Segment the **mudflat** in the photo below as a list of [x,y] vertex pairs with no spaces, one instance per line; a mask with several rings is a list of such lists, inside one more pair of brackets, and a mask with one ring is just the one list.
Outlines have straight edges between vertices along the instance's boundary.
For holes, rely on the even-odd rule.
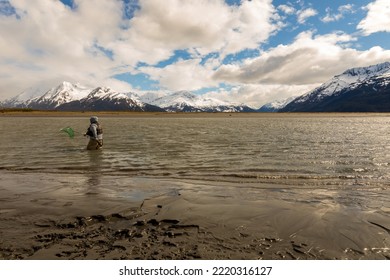
[[[325,201],[315,201],[315,194],[306,194],[304,189],[299,192],[288,194],[289,199],[278,199],[279,195],[275,190],[249,190],[235,190],[226,186],[218,192],[195,182],[187,182],[187,185],[177,190],[150,196],[138,201],[134,200],[130,201],[123,197],[101,197],[92,191],[84,195],[80,195],[74,186],[64,184],[61,188],[36,191],[23,188],[16,191],[6,187],[0,187],[1,206],[0,213],[0,259],[165,259],[247,259],[390,259],[389,247],[390,243],[389,216],[390,208],[383,207],[377,212],[366,211],[362,208],[335,207],[333,203]],[[3,173],[3,184],[10,180],[25,181],[28,177],[27,173],[16,176]],[[32,184],[40,181],[39,175],[33,180]],[[238,192],[249,192],[243,196]],[[169,185],[170,181],[161,183]]]

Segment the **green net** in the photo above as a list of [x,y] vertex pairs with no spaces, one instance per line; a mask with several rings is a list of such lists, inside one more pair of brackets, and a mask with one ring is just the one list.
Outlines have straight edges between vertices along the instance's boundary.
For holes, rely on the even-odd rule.
[[67,133],[70,138],[73,138],[75,134],[74,130],[70,127],[65,127],[67,128],[62,128],[60,131]]

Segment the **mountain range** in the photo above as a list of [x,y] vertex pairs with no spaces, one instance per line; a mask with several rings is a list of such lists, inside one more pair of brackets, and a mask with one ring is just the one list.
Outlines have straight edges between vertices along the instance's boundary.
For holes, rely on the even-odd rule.
[[245,105],[238,105],[216,99],[202,97],[187,91],[182,91],[176,92],[162,96],[158,96],[153,94],[138,95],[135,93],[119,93],[107,87],[88,88],[78,84],[74,84],[67,82],[62,82],[61,84],[53,88],[39,96],[39,89],[29,89],[14,97],[3,102],[0,107],[21,108],[29,108],[43,110],[76,111],[118,111],[173,112],[254,112],[255,110]]
[[130,92],[126,93],[119,93],[107,87],[88,88],[81,85],[64,82],[42,94],[42,89],[36,88],[29,89],[14,97],[0,103],[0,107],[13,108],[28,108],[46,110],[79,111],[121,111],[184,112],[390,112],[390,62],[383,63],[366,67],[352,68],[334,77],[320,86],[307,93],[297,97],[265,104],[260,109],[254,109],[243,104],[236,104],[216,99],[194,94],[188,91],[180,91],[168,94],[147,93],[142,95]]
[[[169,112],[254,112],[255,110],[245,105],[237,105],[224,101],[212,98],[203,97],[186,91],[179,91],[150,101],[151,103],[164,109]],[[143,100],[142,98],[139,99]]]

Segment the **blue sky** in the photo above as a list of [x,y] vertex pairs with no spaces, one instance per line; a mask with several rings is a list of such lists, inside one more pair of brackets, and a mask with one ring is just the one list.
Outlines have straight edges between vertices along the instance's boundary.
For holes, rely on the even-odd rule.
[[148,92],[160,94],[184,90],[238,103],[244,103],[258,108],[265,103],[303,94],[334,76],[351,67],[366,66],[390,60],[390,0],[328,1],[300,0],[285,1],[281,0],[187,0],[122,0],[109,1],[99,0],[61,0],[56,1],[0,0],[0,65],[0,100],[17,94],[27,88],[36,86],[49,88],[64,80],[80,83],[89,86],[108,86],[118,91],[132,91],[142,94]]

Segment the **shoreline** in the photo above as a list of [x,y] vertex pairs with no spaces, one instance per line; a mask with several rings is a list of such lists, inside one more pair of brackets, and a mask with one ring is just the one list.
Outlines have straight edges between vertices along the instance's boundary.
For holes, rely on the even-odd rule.
[[390,112],[279,112],[210,112],[142,112],[120,111],[87,111],[83,112],[77,111],[56,111],[34,110],[0,110],[0,118],[3,117],[89,117],[92,115],[97,115],[101,117],[118,117],[141,118],[224,118],[228,117],[243,118],[285,118],[308,117],[317,118],[330,117],[390,117]]

